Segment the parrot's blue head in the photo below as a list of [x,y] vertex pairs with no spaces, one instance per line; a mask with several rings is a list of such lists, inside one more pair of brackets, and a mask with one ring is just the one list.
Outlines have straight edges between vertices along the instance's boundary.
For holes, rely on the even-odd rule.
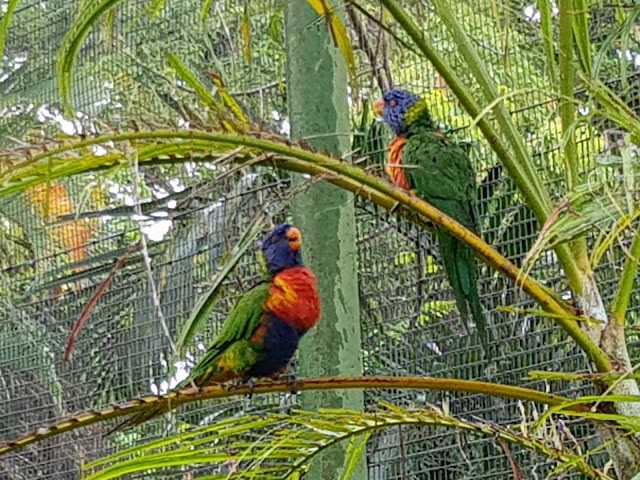
[[382,97],[376,100],[373,105],[375,113],[383,119],[396,135],[402,134],[406,126],[405,123],[407,111],[419,101],[418,96],[406,90],[398,89],[393,89],[384,93]]
[[300,230],[291,224],[285,223],[278,226],[265,237],[260,243],[260,247],[269,272],[272,276],[285,269],[302,265],[301,248],[302,242],[302,238]]
[[380,98],[373,103],[373,109],[378,116],[382,118],[395,134],[402,137],[411,135],[411,130],[425,127],[432,130],[435,126],[425,100],[412,93],[407,90],[395,89],[388,91]]

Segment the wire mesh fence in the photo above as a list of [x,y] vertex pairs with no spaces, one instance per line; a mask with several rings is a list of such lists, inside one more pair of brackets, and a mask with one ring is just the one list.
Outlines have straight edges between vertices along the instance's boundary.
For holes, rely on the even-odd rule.
[[[255,216],[291,192],[289,176],[255,166],[218,178],[214,167],[188,163],[102,172],[61,181],[13,197],[1,205],[0,285],[3,301],[0,307],[0,439],[11,439],[72,412],[89,409],[152,392],[165,392],[177,382],[170,374],[171,342],[226,254]],[[0,147],[28,143],[35,131],[50,136],[92,132],[105,125],[125,127],[141,120],[158,126],[197,123],[200,111],[191,90],[177,80],[166,59],[171,52],[206,79],[206,71],[221,74],[232,93],[263,128],[288,135],[284,73],[285,51],[282,1],[214,1],[205,13],[199,0],[121,2],[90,32],[81,49],[73,80],[74,106],[81,112],[73,122],[63,118],[55,78],[55,55],[82,2],[22,0],[14,13],[0,73]],[[421,375],[475,379],[547,389],[545,382],[525,379],[528,370],[583,371],[588,367],[579,349],[550,320],[498,311],[498,306],[533,307],[533,303],[514,286],[482,265],[480,286],[497,353],[495,361],[487,365],[475,335],[468,335],[458,315],[433,236],[361,200],[356,200],[364,374]],[[385,34],[370,18],[345,11],[356,50],[362,95],[369,98],[391,83],[425,94],[435,117],[469,144],[470,157],[477,166],[484,238],[519,266],[540,228],[476,129],[465,129],[470,122],[433,68],[408,49],[406,39]],[[501,89],[515,94],[505,100],[552,192],[562,192],[559,128],[554,103],[545,93],[548,83],[536,3],[513,0],[502,5],[490,1],[456,2],[455,10]],[[512,473],[508,455],[493,441],[437,428],[392,428],[373,437],[367,448],[369,479],[419,479],[508,478]],[[110,422],[56,437],[0,459],[0,478],[80,479],[81,466],[94,459],[162,434],[170,424],[201,424],[247,411],[244,399],[193,405],[132,431],[103,438]],[[367,405],[383,399],[408,406],[445,403],[454,415],[483,418],[505,426],[533,416],[535,406],[477,395],[406,391],[367,392]],[[234,271],[212,318],[176,371],[180,378],[204,349],[240,293],[259,278],[253,251]],[[388,132],[353,113],[354,161],[380,172]],[[130,254],[95,308],[69,363],[60,363],[70,329],[102,281],[143,234],[148,246]],[[412,8],[441,53],[462,73],[465,67],[428,2],[416,2]],[[555,256],[547,251],[530,272],[567,298],[571,297]],[[606,150],[609,140],[603,126],[595,122],[580,131],[579,153],[583,159]],[[590,425],[578,422],[559,427],[560,441],[577,442],[585,451],[598,442]],[[597,269],[606,301],[611,299],[616,287],[616,272],[624,257],[610,253]],[[544,478],[551,468],[542,457],[514,447],[511,453],[533,478]],[[592,11],[593,41],[605,39],[614,27],[609,9]],[[254,397],[251,409],[279,410],[297,402],[291,395]],[[633,59],[617,89],[627,93],[631,107],[637,104]],[[590,392],[590,384],[554,382],[554,392],[571,396]],[[185,478],[183,474],[162,473],[148,478]],[[636,291],[630,318],[636,319],[639,298]],[[618,60],[604,59],[602,68],[617,68]],[[365,7],[376,17],[380,9],[373,3]],[[216,465],[205,469],[210,474],[228,467]],[[637,341],[629,347],[636,358]]]

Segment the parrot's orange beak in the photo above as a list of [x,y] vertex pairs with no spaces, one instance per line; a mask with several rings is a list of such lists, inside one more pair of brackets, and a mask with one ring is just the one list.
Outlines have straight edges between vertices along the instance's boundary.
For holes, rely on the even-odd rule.
[[376,116],[381,117],[383,116],[384,103],[384,99],[383,98],[379,98],[373,102],[373,109]]
[[301,238],[301,233],[299,229],[295,227],[291,227],[286,231],[286,236],[289,242],[290,248],[295,252],[300,251],[302,241]]

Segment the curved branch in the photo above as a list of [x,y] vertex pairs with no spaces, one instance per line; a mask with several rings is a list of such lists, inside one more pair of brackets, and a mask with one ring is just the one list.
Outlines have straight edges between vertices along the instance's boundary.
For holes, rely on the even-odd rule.
[[[46,178],[30,175],[29,168],[36,169],[41,162],[46,164],[50,180],[59,176],[81,173],[100,168],[116,167],[127,160],[115,154],[91,157],[91,161],[68,160],[58,169],[54,160],[55,156],[69,151],[104,143],[138,140],[186,140],[176,143],[173,151],[165,144],[161,150],[156,149],[139,156],[139,163],[158,163],[157,154],[185,153],[190,147],[191,151],[209,151],[219,148],[221,144],[246,147],[252,150],[274,153],[271,159],[276,167],[316,175],[325,175],[326,180],[346,188],[355,194],[371,200],[386,208],[401,206],[407,211],[415,214],[408,219],[415,219],[416,213],[429,220],[470,246],[484,262],[511,279],[544,309],[557,315],[554,319],[576,342],[601,373],[609,372],[612,368],[608,358],[595,342],[591,340],[575,321],[564,317],[579,315],[576,311],[539,283],[522,273],[520,269],[479,237],[428,203],[380,178],[369,174],[362,169],[320,153],[294,145],[290,142],[276,141],[255,136],[241,135],[183,129],[179,130],[164,129],[99,136],[40,153],[13,169],[13,174],[0,175],[0,184],[4,183],[5,187],[0,189],[0,194],[26,188],[37,181],[44,182]],[[230,157],[228,161],[242,162],[255,161],[252,157]],[[12,184],[12,176],[19,178],[18,185]],[[194,161],[190,156],[180,161]],[[22,178],[29,178],[23,183],[19,183]]]
[[[256,383],[251,391],[248,386],[231,389],[222,384],[201,388],[193,388],[158,396],[148,396],[113,405],[100,410],[90,410],[62,419],[50,426],[40,428],[16,440],[0,443],[0,456],[4,455],[38,441],[89,425],[128,415],[163,405],[169,410],[186,403],[210,399],[218,399],[250,394],[260,394],[291,391],[292,385],[286,381],[266,381]],[[374,376],[376,377],[312,378],[298,381],[295,386],[297,391],[347,389],[404,389],[439,390],[452,392],[479,393],[493,396],[520,400],[555,406],[572,401],[568,398],[527,388],[478,381],[420,377],[408,377]],[[571,409],[577,411],[588,411],[589,405],[577,405]]]

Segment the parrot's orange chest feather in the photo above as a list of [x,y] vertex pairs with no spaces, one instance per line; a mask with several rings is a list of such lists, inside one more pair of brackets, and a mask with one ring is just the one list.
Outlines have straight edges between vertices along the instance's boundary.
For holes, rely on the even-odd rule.
[[405,169],[402,163],[402,158],[403,148],[408,139],[398,136],[389,143],[387,162],[385,170],[393,184],[398,187],[409,190],[410,187],[405,174]]
[[302,266],[287,269],[275,275],[271,283],[269,296],[264,305],[271,312],[295,329],[305,332],[314,326],[320,318],[321,310],[320,298],[318,293],[316,276],[307,268]]

